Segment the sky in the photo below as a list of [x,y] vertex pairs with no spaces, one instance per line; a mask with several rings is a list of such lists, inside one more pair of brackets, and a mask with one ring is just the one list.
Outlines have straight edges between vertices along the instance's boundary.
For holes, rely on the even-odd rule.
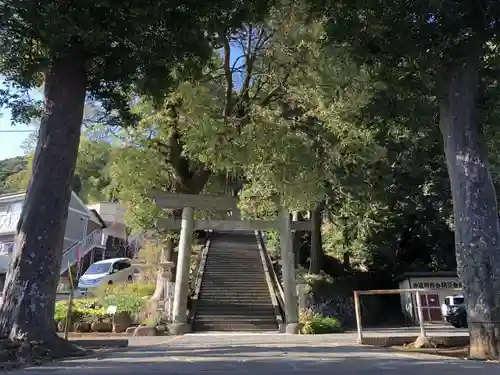
[[19,125],[12,126],[10,120],[10,113],[7,111],[3,111],[0,116],[0,160],[25,154],[21,146],[23,142],[30,134],[27,130],[34,131],[35,127],[31,126]]
[[[19,125],[12,126],[11,122],[10,111],[3,109],[5,110],[0,111],[0,160],[23,155],[24,151],[21,147],[24,140],[30,135],[30,131],[35,131],[35,126]],[[0,77],[0,89],[5,88],[2,77]],[[40,95],[39,93],[34,95]]]

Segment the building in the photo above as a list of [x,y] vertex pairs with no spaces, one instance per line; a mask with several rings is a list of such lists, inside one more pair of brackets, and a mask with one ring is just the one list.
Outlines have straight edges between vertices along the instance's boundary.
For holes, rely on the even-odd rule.
[[[100,218],[93,212],[87,208],[74,192],[72,192],[68,210],[68,216],[64,235],[62,264],[61,265],[61,273],[63,273],[89,252],[97,247],[103,247],[103,235],[102,231],[104,224]],[[0,286],[3,286],[6,272],[7,273],[12,252],[14,251],[14,240],[18,222],[20,218],[26,193],[16,193],[0,195]]]
[[[78,262],[80,267],[76,274],[84,272],[88,266],[95,261],[111,257],[132,256],[136,254],[140,245],[137,240],[129,241],[124,220],[124,209],[118,203],[104,203],[88,206],[72,191],[68,212],[68,216],[65,229],[62,261],[61,268],[61,274],[65,274],[69,266],[73,266]],[[25,193],[0,195],[0,287],[2,287],[9,264],[10,256],[14,249],[14,240],[16,229],[21,213],[25,196]]]
[[129,232],[125,223],[125,207],[119,203],[103,202],[92,205],[89,205],[88,208],[97,214],[102,220],[104,224],[103,233],[105,241],[107,257],[113,256],[118,257],[134,257],[141,245],[139,240],[139,236],[130,237]]
[[[427,322],[442,322],[443,320],[441,309],[445,297],[451,295],[459,293],[455,289],[461,289],[462,285],[456,273],[457,272],[443,271],[439,272],[410,272],[402,275],[396,279],[399,289],[429,289],[428,291],[420,293],[420,297],[424,320]],[[403,314],[409,319],[418,323],[418,316],[416,300],[416,293],[405,292],[401,294],[401,305]]]

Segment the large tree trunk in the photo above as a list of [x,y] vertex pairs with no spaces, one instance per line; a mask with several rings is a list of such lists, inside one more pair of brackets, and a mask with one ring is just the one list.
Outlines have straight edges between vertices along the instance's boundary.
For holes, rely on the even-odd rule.
[[18,224],[15,245],[15,251],[5,285],[3,303],[0,310],[0,328],[3,334],[15,340],[39,341],[51,346],[57,345],[61,349],[61,342],[55,330],[54,319],[56,292],[61,266],[63,241],[71,192],[70,187],[76,163],[86,90],[86,75],[83,58],[76,49],[65,55],[53,59],[46,74],[44,92],[45,100],[31,177],[21,218]]
[[498,358],[500,351],[500,229],[495,190],[489,170],[486,147],[476,113],[479,81],[478,72],[480,61],[478,57],[470,57],[461,62],[458,62],[445,73],[440,101],[440,126],[443,136],[454,207],[455,237],[457,263],[458,271],[464,286],[470,333],[470,358]]
[[319,274],[321,270],[323,263],[323,259],[322,236],[321,232],[322,222],[322,208],[323,207],[319,206],[311,212],[311,224],[312,228],[311,237],[311,241],[310,264],[309,273],[314,274]]

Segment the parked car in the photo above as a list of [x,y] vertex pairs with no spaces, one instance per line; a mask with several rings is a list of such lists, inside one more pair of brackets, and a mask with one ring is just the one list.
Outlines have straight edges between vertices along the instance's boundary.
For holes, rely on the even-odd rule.
[[446,322],[450,323],[453,327],[458,328],[468,328],[467,316],[465,304],[465,300],[463,295],[459,294],[460,295],[449,296],[445,297],[444,302],[442,306],[442,314]]
[[86,294],[89,290],[106,284],[108,285],[127,282],[133,282],[136,269],[132,264],[131,258],[112,258],[93,263],[80,278],[78,284],[78,288],[81,294]]

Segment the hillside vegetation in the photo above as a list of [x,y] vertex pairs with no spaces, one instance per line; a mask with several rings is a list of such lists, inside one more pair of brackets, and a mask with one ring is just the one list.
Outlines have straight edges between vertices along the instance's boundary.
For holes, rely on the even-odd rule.
[[17,189],[15,189],[9,186],[8,181],[9,177],[26,169],[28,165],[28,156],[19,156],[17,157],[1,160],[0,161],[0,194],[3,194]]

